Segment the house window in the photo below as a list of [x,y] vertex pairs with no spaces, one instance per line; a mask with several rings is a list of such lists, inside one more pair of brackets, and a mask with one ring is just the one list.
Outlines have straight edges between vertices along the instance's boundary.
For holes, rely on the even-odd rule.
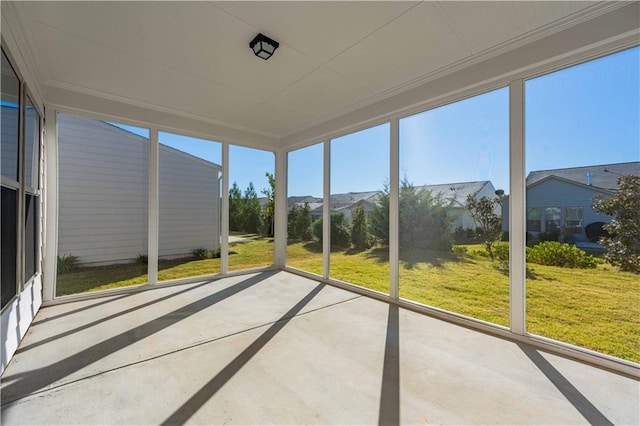
[[19,131],[20,117],[20,87],[21,83],[13,69],[4,51],[2,51],[1,74],[1,113],[0,117],[1,129],[0,148],[2,197],[1,202],[1,224],[2,228],[1,249],[1,307],[4,308],[11,299],[17,294],[18,274],[18,216],[20,184],[18,163],[20,139]]
[[25,192],[24,219],[24,243],[23,247],[24,253],[25,282],[29,280],[37,271],[38,255],[37,257],[38,237],[38,230],[37,223],[39,198],[37,194],[38,182],[40,139],[40,117],[28,96],[26,99],[25,120],[24,182]]
[[1,115],[0,162],[2,194],[1,201],[1,227],[2,231],[1,246],[1,307],[5,308],[20,291],[20,285],[26,283],[38,272],[39,222],[39,173],[41,133],[41,118],[28,95],[28,91],[11,64],[4,50],[2,50],[1,78]]
[[541,223],[542,215],[541,208],[536,207],[527,208],[526,221],[527,219],[527,232],[541,232]]
[[565,210],[565,234],[578,234],[582,232],[583,207],[566,207]]
[[560,230],[561,216],[561,209],[558,207],[546,207],[545,210],[545,232],[549,233],[551,232],[555,232]]

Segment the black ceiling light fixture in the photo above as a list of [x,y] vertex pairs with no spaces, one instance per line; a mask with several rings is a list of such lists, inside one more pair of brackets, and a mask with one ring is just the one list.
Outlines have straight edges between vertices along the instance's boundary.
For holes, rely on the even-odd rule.
[[255,55],[260,58],[266,60],[270,58],[274,54],[275,50],[279,47],[279,43],[269,38],[261,33],[259,33],[249,44]]

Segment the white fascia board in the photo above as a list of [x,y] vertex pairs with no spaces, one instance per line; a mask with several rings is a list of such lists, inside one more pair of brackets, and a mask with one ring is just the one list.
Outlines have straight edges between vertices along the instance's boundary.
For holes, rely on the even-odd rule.
[[278,137],[265,135],[212,122],[205,119],[198,119],[175,114],[167,111],[163,111],[129,103],[92,94],[79,92],[61,87],[47,85],[46,90],[46,101],[53,107],[60,110],[101,119],[117,121],[122,123],[146,127],[154,127],[161,131],[183,134],[189,136],[265,150],[274,151],[278,145]]

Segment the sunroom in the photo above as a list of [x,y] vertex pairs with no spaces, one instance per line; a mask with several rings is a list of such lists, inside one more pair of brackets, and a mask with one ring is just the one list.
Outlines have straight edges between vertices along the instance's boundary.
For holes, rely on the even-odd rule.
[[640,177],[640,3],[634,2],[52,2],[2,2],[2,422],[23,423],[237,423],[244,424],[557,423],[637,424],[640,420],[640,283],[633,240],[627,250],[613,247],[625,230],[608,233]]

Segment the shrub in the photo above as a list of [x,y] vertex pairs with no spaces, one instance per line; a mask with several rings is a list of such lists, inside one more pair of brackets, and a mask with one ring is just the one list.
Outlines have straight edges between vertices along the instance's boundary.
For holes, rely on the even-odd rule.
[[495,259],[500,260],[498,261],[508,262],[509,258],[509,244],[507,243],[499,243],[495,245],[494,250],[494,255]]
[[455,230],[453,234],[453,239],[455,244],[475,244],[478,240],[478,235],[475,229],[458,227]]
[[457,254],[465,254],[468,252],[468,248],[465,246],[461,246],[455,245],[457,246],[453,246],[453,252]]
[[[331,213],[331,246],[348,246],[350,243],[350,231],[348,226],[345,221],[344,213]],[[323,221],[321,217],[313,223],[313,234],[321,243],[323,239]]]
[[547,241],[526,249],[526,257],[528,262],[549,266],[556,266],[572,268],[596,268],[597,262],[595,258],[577,247],[564,243],[560,243],[556,241]]
[[135,262],[133,263],[140,265],[147,265],[148,263],[148,256],[145,254],[141,254],[139,253],[136,258]]
[[70,253],[62,255],[57,257],[57,268],[58,274],[61,274],[71,272],[77,268],[78,264],[78,258]]
[[207,249],[203,248],[196,248],[191,251],[191,256],[196,260],[203,260],[208,258],[209,256],[209,252]]
[[[453,202],[446,200],[439,194],[434,194],[426,188],[416,187],[405,178],[401,182],[399,193],[399,242],[402,249],[421,249],[450,252],[453,244],[450,226],[451,219],[447,214],[447,209]],[[380,243],[389,244],[389,188],[386,184],[378,197],[370,216],[370,227],[371,233]]]

